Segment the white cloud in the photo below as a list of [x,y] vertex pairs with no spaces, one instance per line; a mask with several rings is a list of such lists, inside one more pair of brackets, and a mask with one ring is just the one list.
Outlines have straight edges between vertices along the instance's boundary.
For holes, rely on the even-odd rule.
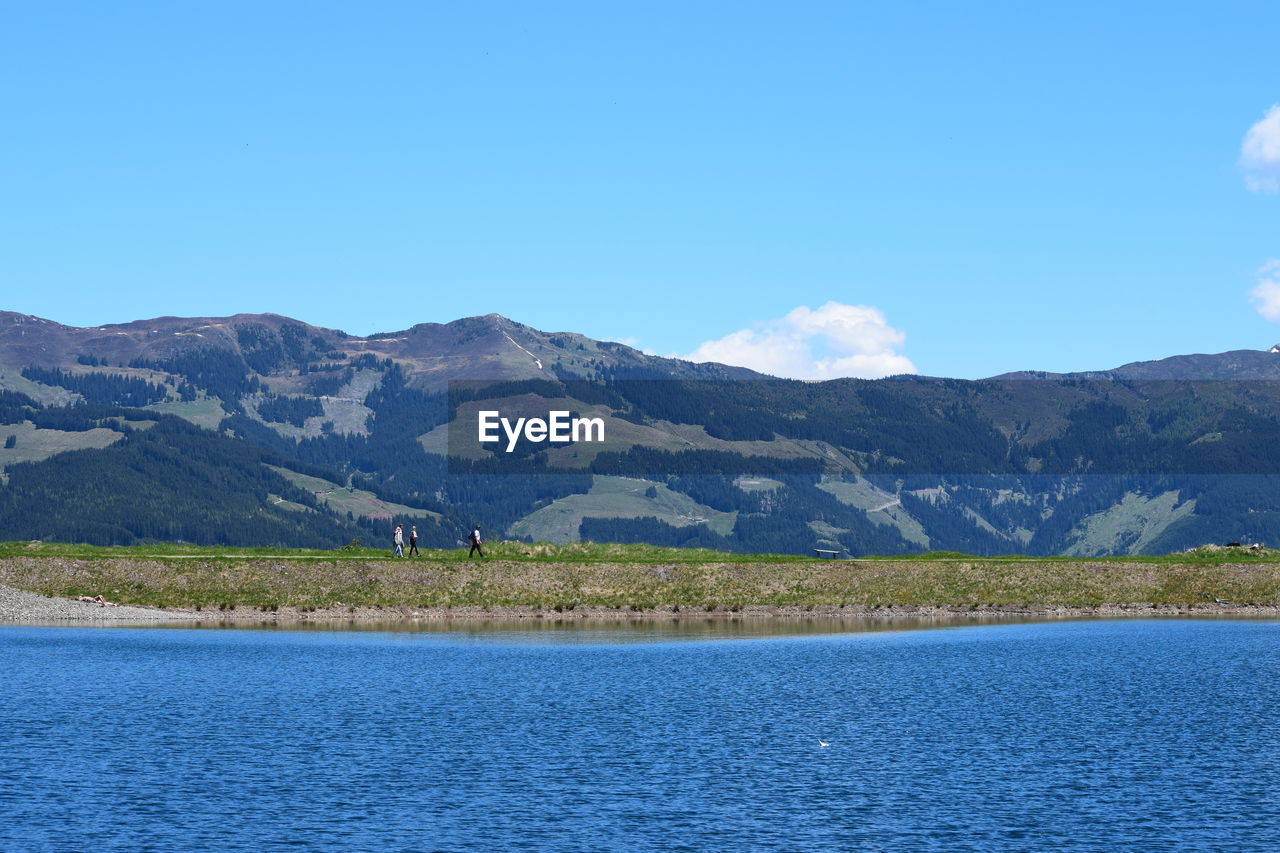
[[1241,147],[1240,164],[1244,171],[1246,184],[1250,190],[1261,192],[1280,192],[1280,104],[1276,104],[1269,109],[1265,116],[1251,127],[1246,134]]
[[1280,322],[1280,259],[1274,259],[1267,262],[1259,271],[1258,283],[1250,292],[1250,299],[1261,316],[1273,322]]
[[769,375],[806,379],[829,379],[842,377],[877,378],[890,375],[919,372],[911,361],[897,351],[905,342],[905,333],[889,326],[883,312],[872,306],[848,305],[832,301],[815,310],[802,306],[755,329],[743,329],[716,340],[706,342],[684,358],[696,362],[712,361],[749,368]]

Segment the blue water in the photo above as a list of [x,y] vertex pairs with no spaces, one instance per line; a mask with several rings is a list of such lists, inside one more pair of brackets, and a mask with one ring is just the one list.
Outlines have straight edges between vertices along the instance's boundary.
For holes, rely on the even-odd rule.
[[564,643],[553,633],[422,634],[146,629],[0,628],[0,850],[283,850],[1276,850],[1280,837],[1280,623],[1238,621],[1094,621],[817,636],[674,640],[659,635],[574,634]]

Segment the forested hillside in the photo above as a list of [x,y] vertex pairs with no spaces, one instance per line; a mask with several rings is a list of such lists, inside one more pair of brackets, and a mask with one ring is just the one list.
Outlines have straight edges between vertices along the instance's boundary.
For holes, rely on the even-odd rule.
[[[44,539],[114,544],[138,541],[339,546],[352,540],[385,543],[393,523],[413,523],[429,545],[455,545],[476,522],[491,534],[565,542],[576,538],[802,554],[817,546],[857,554],[896,554],[931,549],[977,553],[1088,554],[1168,551],[1217,540],[1279,542],[1280,355],[1244,352],[1170,359],[1086,375],[1017,374],[979,382],[916,377],[814,383],[773,379],[739,369],[662,359],[569,333],[544,333],[494,315],[361,338],[272,315],[156,320],[80,330],[18,315],[0,313],[0,539]],[[606,441],[524,444],[511,454],[473,441],[479,408],[600,416]]]

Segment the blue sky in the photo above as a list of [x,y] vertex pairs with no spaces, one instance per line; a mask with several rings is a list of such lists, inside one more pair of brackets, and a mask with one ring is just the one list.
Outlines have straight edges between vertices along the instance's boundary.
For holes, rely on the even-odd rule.
[[1276,3],[869,4],[843,3],[685,3],[49,3],[9,5],[0,37],[0,94],[6,120],[0,142],[0,307],[83,326],[158,316],[271,311],[362,334],[495,311],[538,328],[626,341],[661,354],[777,355],[780,373],[822,375],[910,366],[926,374],[977,377],[1014,369],[1087,370],[1180,353],[1266,347],[1280,339],[1280,281],[1280,204],[1264,125],[1253,164],[1241,162],[1245,136],[1280,99]]

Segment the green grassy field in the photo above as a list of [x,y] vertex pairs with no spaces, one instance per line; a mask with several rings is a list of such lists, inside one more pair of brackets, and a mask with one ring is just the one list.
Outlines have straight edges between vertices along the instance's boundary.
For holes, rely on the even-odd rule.
[[1162,557],[1097,559],[1003,557],[983,558],[944,553],[895,558],[831,561],[800,557],[728,554],[637,546],[578,544],[561,546],[500,543],[489,548],[489,561],[468,561],[460,551],[430,551],[418,559],[394,559],[373,548],[332,551],[216,548],[169,545],[110,548],[52,544],[11,543],[0,545],[0,583],[50,595],[102,594],[121,603],[230,610],[381,608],[528,608],[563,612],[583,608],[637,611],[735,612],[750,607],[880,607],[903,605],[971,608],[1052,605],[1087,607],[1111,604],[1205,605],[1221,598],[1236,604],[1280,604],[1280,555],[1230,549]]
[[[387,548],[348,546],[332,550],[226,546],[203,546],[165,543],[125,546],[102,546],[49,542],[0,542],[0,559],[15,557],[56,557],[80,559],[195,559],[268,558],[337,561],[376,561],[399,562]],[[489,560],[520,562],[634,562],[693,563],[713,561],[724,562],[762,562],[766,563],[813,562],[815,558],[795,555],[737,554],[701,549],[679,549],[638,544],[578,543],[555,545],[544,543],[494,542],[483,545]],[[421,561],[453,561],[466,553],[465,549],[422,549]]]
[[313,493],[318,500],[332,510],[341,514],[350,512],[357,516],[377,518],[408,517],[413,518],[438,517],[440,513],[382,500],[369,491],[339,486],[326,480],[299,473],[286,468],[268,465],[270,469],[280,474],[299,488]]
[[[29,422],[0,426],[0,468],[22,462],[41,461],[59,453],[75,450],[104,448],[124,438],[124,433],[109,428],[101,427],[83,431],[67,431],[52,429],[39,429]],[[15,438],[15,447],[3,448],[5,440],[12,436]]]
[[32,398],[42,405],[49,406],[69,405],[82,399],[80,395],[67,389],[46,385],[28,379],[22,376],[19,370],[0,368],[0,389],[16,391]]
[[[521,519],[511,527],[510,535],[555,543],[569,543],[577,539],[580,526],[585,517],[626,518],[654,517],[673,526],[679,527],[703,523],[713,532],[726,535],[732,531],[737,513],[723,512],[699,504],[687,495],[671,490],[667,486],[640,479],[617,476],[595,475],[590,492],[563,497]],[[645,496],[650,488],[656,495],[651,498]]]
[[175,415],[206,429],[216,429],[226,415],[218,398],[206,397],[191,401],[168,400],[151,404],[143,408],[165,414]]

